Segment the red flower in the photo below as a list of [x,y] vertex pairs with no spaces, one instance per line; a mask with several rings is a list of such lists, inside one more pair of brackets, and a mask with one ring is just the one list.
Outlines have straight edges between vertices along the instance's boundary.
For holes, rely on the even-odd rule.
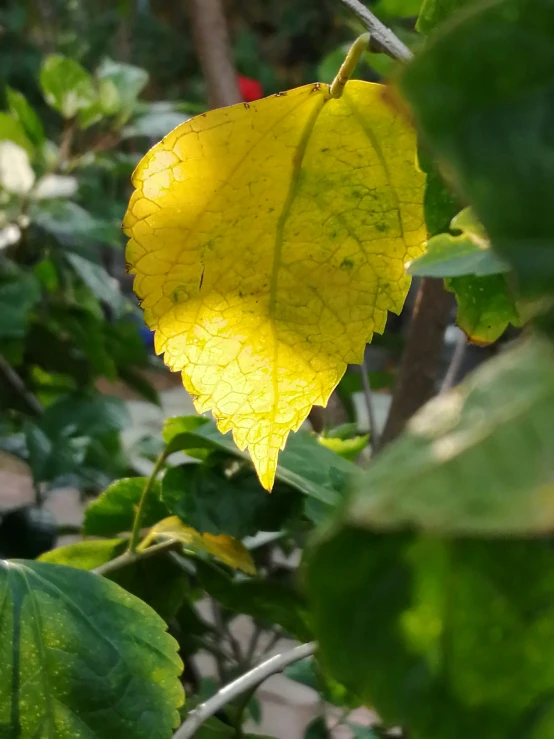
[[263,89],[261,84],[257,80],[238,74],[238,85],[245,102],[251,102],[259,99],[263,97]]

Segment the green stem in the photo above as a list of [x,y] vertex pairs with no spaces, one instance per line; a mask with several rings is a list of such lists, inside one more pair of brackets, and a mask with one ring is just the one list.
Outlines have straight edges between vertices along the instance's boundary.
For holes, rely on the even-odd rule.
[[166,451],[164,450],[159,456],[156,461],[153,469],[145,484],[139,503],[135,517],[128,550],[131,553],[135,553],[140,540],[142,525],[146,503],[156,478],[166,459]]
[[351,47],[332,84],[330,90],[331,97],[336,98],[341,98],[346,85],[353,73],[362,55],[369,48],[370,34],[366,33],[357,38]]
[[95,574],[104,575],[129,565],[139,560],[143,560],[174,548],[180,544],[177,540],[171,539],[150,547],[140,552],[132,552],[128,550],[122,554],[92,570]]

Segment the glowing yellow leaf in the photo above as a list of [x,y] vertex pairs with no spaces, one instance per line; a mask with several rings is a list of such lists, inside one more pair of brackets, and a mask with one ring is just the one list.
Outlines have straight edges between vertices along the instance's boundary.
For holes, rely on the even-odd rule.
[[202,534],[193,528],[184,525],[178,517],[172,516],[159,522],[152,528],[142,543],[141,548],[143,549],[154,540],[162,538],[169,539],[175,539],[181,542],[185,548],[189,548],[193,551],[204,551],[230,567],[241,570],[249,574],[256,574],[255,565],[249,552],[243,544],[238,540],[223,534],[219,535],[214,535],[207,533]]
[[199,412],[212,410],[222,433],[232,429],[238,448],[249,450],[263,486],[272,488],[278,454],[290,431],[299,427],[314,404],[324,405],[349,364],[359,362],[374,331],[383,332],[388,311],[400,312],[410,283],[403,264],[421,254],[425,236],[422,207],[424,176],[416,167],[415,134],[408,124],[383,101],[382,86],[351,80],[340,99],[331,99],[328,85],[309,85],[253,103],[212,111],[180,125],[146,155],[133,174],[134,192],[123,225],[130,238],[126,256],[150,327],[156,330],[155,346],[172,370],[179,370]]

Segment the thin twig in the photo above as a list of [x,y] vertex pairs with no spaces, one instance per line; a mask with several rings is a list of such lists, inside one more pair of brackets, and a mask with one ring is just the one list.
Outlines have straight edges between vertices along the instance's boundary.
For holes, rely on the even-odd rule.
[[370,441],[372,452],[375,453],[379,450],[380,442],[380,437],[377,425],[373,400],[369,377],[369,370],[365,356],[360,366],[361,375],[364,398],[368,415],[370,431]]
[[258,643],[261,635],[263,631],[262,627],[258,623],[254,627],[246,652],[244,661],[247,666],[251,663],[255,654]]
[[18,374],[5,359],[1,354],[0,356],[0,372],[12,388],[20,397],[24,402],[28,409],[33,415],[40,415],[44,412],[42,406],[38,400],[25,386],[24,382]]
[[147,559],[160,553],[168,551],[181,543],[177,540],[171,539],[152,546],[139,552],[127,551],[102,565],[92,570],[93,573],[100,575],[105,575],[129,565],[139,560]]
[[467,339],[464,333],[461,332],[457,339],[453,354],[448,368],[444,378],[440,389],[440,393],[446,392],[454,386],[458,377],[468,344]]
[[165,462],[166,458],[166,451],[164,450],[158,457],[150,475],[146,482],[141,496],[133,525],[129,546],[129,550],[132,554],[136,551],[140,538],[145,507],[157,475]]
[[287,652],[273,656],[221,689],[212,697],[192,711],[184,722],[174,735],[172,739],[190,739],[204,722],[241,694],[266,680],[270,676],[284,670],[288,665],[312,655],[317,645],[313,642],[298,646]]
[[341,0],[342,3],[358,16],[364,26],[370,33],[372,40],[378,42],[378,44],[392,56],[403,61],[408,61],[413,57],[412,53],[398,37],[389,29],[369,10],[358,0]]

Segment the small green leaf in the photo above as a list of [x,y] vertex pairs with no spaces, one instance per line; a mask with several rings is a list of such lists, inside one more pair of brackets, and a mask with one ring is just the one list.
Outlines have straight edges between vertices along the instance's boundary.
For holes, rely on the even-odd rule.
[[267,495],[253,472],[249,469],[227,477],[223,470],[200,464],[190,463],[177,467],[169,468],[164,477],[162,487],[162,499],[169,509],[184,522],[202,533],[225,534],[239,539],[262,531],[279,531],[286,519],[298,510],[298,492],[279,482],[271,495]]
[[509,265],[502,260],[491,250],[489,240],[481,225],[475,218],[471,210],[467,208],[456,216],[450,224],[450,229],[454,231],[462,231],[461,235],[456,236],[445,233],[438,234],[428,241],[426,254],[408,264],[408,272],[415,276],[442,277],[458,277],[467,275],[482,276],[504,273],[510,270]]
[[12,115],[23,128],[29,138],[35,146],[41,146],[45,140],[45,133],[40,119],[23,94],[7,86],[6,93],[9,109]]
[[54,549],[40,556],[38,561],[67,566],[85,570],[92,570],[115,558],[125,550],[127,542],[121,539],[101,539],[97,540],[80,541]]
[[453,535],[526,535],[548,532],[554,525],[554,510],[550,503],[554,473],[554,452],[552,440],[552,420],[554,416],[554,351],[549,343],[535,339],[526,342],[488,362],[469,376],[456,388],[435,398],[413,417],[402,436],[379,455],[357,483],[345,514],[349,521],[361,527],[395,529],[411,526]]
[[0,141],[11,141],[24,149],[30,158],[32,159],[34,152],[34,146],[27,135],[23,126],[19,120],[4,112],[0,112]]
[[50,55],[45,58],[40,73],[40,82],[46,101],[65,118],[74,118],[79,111],[88,108],[96,101],[97,95],[91,75],[75,60],[59,55]]
[[128,739],[169,739],[179,719],[177,710],[183,702],[183,691],[178,676],[182,669],[175,640],[166,633],[166,625],[149,607],[107,579],[76,569],[46,563],[20,560],[0,563],[0,600],[3,604],[0,620],[0,694],[0,734],[7,737],[57,739],[111,739],[115,736],[124,736]]
[[346,439],[342,439],[338,437],[324,436],[317,437],[321,445],[347,460],[353,463],[359,455],[368,445],[370,437],[368,434],[361,436],[356,436]]
[[194,415],[195,416],[185,416],[171,417],[165,420],[162,434],[167,447],[166,451],[168,455],[178,451],[189,450],[197,441],[197,437],[193,435],[200,427],[209,422],[206,417]]
[[508,286],[506,278],[502,275],[492,275],[480,277],[470,276],[445,278],[445,285],[447,289],[455,293],[458,308],[456,324],[464,331],[470,342],[483,346],[496,341],[504,332],[510,323],[515,326],[521,325],[522,320],[511,291]]
[[[146,478],[142,477],[120,479],[111,485],[97,498],[88,505],[85,511],[83,527],[83,531],[86,535],[105,536],[112,536],[132,529],[137,507],[146,483]],[[159,481],[155,481],[150,494],[146,501],[146,505],[143,516],[143,523],[145,527],[151,526],[168,516],[169,512],[166,505],[160,499],[161,487]]]
[[137,66],[114,61],[108,58],[101,63],[96,72],[99,83],[101,109],[104,115],[113,115],[121,111],[131,111],[141,92],[148,82],[149,76],[147,71]]

